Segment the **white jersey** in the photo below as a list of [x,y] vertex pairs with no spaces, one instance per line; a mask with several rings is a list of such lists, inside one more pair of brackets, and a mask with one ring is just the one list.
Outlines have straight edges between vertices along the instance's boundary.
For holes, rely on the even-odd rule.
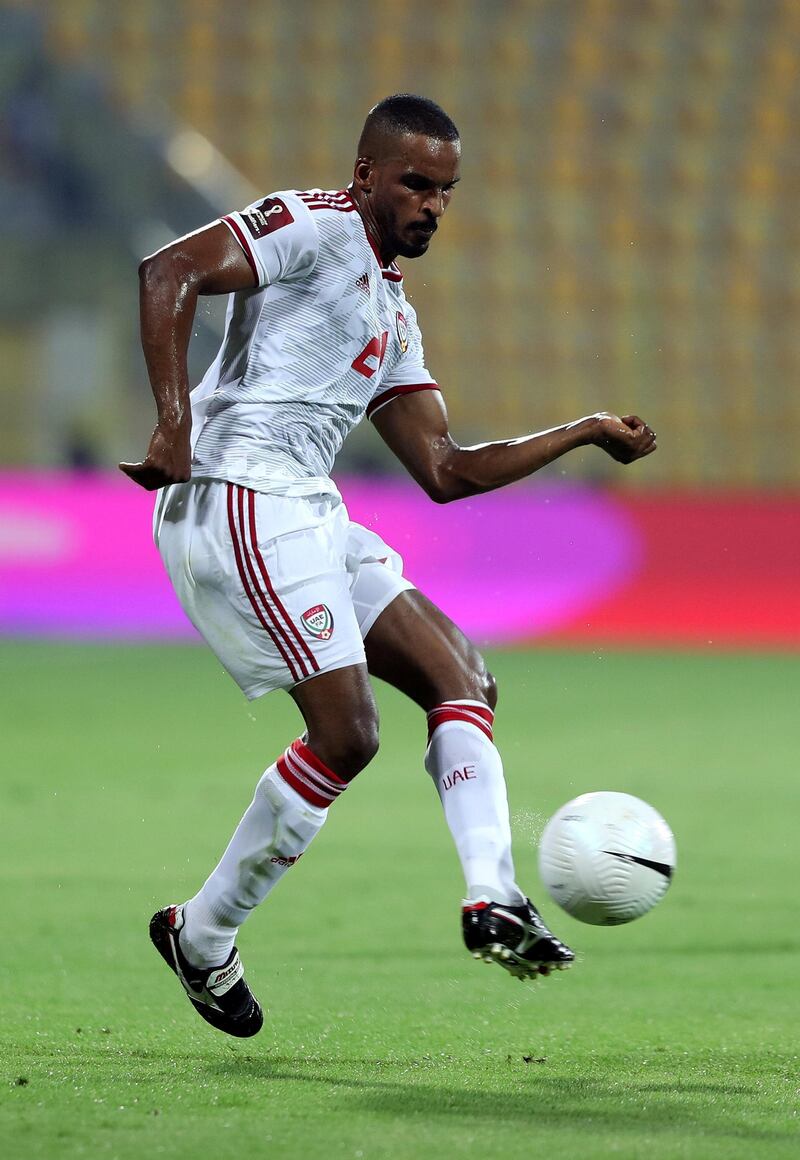
[[192,475],[226,480],[262,492],[287,495],[337,494],[329,473],[346,436],[362,419],[401,394],[437,387],[426,368],[416,315],[404,296],[401,273],[394,264],[383,267],[349,191],[282,191],[222,220],[238,240],[253,271],[257,288],[230,294],[224,338],[217,357],[192,395]]

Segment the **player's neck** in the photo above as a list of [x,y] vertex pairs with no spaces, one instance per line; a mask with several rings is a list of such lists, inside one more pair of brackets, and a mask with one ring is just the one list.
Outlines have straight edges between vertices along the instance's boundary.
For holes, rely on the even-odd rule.
[[384,267],[388,268],[397,256],[397,251],[387,249],[382,239],[380,230],[374,216],[368,196],[352,184],[349,191],[356,205],[361,218],[369,241]]

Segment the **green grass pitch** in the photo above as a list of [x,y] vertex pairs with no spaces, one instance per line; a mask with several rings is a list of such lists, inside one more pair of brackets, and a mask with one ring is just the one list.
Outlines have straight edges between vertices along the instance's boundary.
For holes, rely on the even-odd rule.
[[[6,1160],[94,1158],[350,1158],[471,1157],[774,1158],[800,1155],[797,883],[798,859],[797,695],[800,658],[791,655],[603,654],[541,650],[491,654],[502,694],[496,732],[508,773],[519,875],[556,929],[580,954],[574,970],[530,986],[469,958],[459,940],[460,873],[432,786],[422,770],[423,720],[409,703],[381,688],[383,751],[338,805],[312,849],[244,930],[240,942],[251,983],[268,1010],[265,1030],[251,1042],[228,1040],[200,1022],[147,941],[147,921],[154,908],[192,893],[220,852],[262,769],[298,731],[291,702],[280,694],[249,707],[205,649],[1,644],[3,991],[0,1147]],[[653,914],[623,929],[586,928],[556,911],[537,883],[534,841],[549,813],[578,792],[602,788],[628,790],[656,804],[676,831],[680,866],[672,889]]]

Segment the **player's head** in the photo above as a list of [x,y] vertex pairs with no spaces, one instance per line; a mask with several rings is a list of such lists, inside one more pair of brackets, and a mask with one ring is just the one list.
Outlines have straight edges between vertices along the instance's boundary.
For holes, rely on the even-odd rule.
[[380,234],[382,244],[387,250],[405,257],[418,257],[425,253],[442,214],[447,207],[455,184],[459,180],[460,138],[456,126],[443,109],[430,99],[410,94],[397,94],[381,101],[370,110],[360,137],[353,184],[364,197]]

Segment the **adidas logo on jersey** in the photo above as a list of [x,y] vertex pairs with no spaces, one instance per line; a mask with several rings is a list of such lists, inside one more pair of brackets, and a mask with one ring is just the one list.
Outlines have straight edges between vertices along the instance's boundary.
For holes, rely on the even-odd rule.
[[356,280],[356,288],[369,295],[370,291],[370,281],[368,272],[366,272]]

